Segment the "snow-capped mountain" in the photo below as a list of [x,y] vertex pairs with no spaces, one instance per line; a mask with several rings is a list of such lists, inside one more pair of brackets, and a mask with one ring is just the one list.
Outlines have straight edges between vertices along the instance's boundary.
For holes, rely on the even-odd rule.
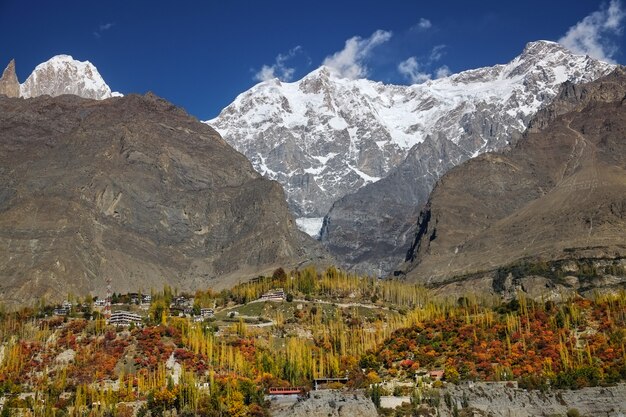
[[[458,106],[455,110],[464,113],[461,117],[454,117],[459,134],[455,135],[434,131],[410,150],[405,160],[380,181],[367,185],[335,202],[325,218],[321,236],[322,243],[348,267],[362,272],[384,276],[392,272],[405,257],[417,230],[419,213],[437,180],[450,169],[482,152],[502,149],[517,141],[538,107],[550,102],[562,87],[559,82],[567,79],[577,83],[593,79],[612,70],[614,66],[585,57],[575,56],[555,43],[537,42],[528,45],[523,54],[507,65],[466,72],[452,77],[448,80],[440,80],[435,84],[463,85],[465,89],[460,94],[479,90],[484,97],[472,103],[469,96],[467,107]],[[444,114],[439,120],[450,123]],[[480,79],[489,81],[481,85]]]
[[112,92],[99,73],[96,67],[88,61],[81,62],[68,55],[58,55],[45,62],[38,65],[26,80],[20,87],[20,95],[25,98],[35,97],[42,95],[58,96],[64,94],[72,94],[87,98],[99,100],[121,95],[120,93]]
[[446,143],[458,150],[458,155],[428,153],[437,159],[423,164],[432,168],[432,177],[436,179],[452,165],[484,152],[503,148],[518,137],[536,111],[555,96],[559,85],[568,80],[574,82],[590,81],[609,72],[614,66],[585,56],[575,55],[555,42],[539,41],[528,44],[521,55],[506,64],[466,71],[448,77],[408,86],[389,85],[364,79],[352,80],[338,77],[330,68],[321,67],[297,82],[285,83],[276,79],[260,83],[240,95],[214,119],[207,121],[233,146],[248,157],[259,172],[283,184],[291,208],[302,226],[307,226],[313,235],[321,223],[319,219],[326,214],[336,200],[386,176],[406,158],[410,150],[425,142]]

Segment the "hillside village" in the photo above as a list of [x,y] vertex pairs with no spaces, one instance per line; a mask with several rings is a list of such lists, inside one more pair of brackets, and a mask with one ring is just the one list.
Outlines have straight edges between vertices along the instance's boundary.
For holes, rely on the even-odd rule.
[[24,2],[4,0],[0,4],[1,62],[9,62],[0,77],[0,417],[624,417],[626,413],[626,69],[626,0],[493,2],[318,2],[308,7],[291,2],[80,2]]
[[310,268],[288,273],[280,269],[270,276],[217,293],[209,290],[185,295],[169,288],[149,294],[112,294],[108,303],[92,298],[82,302],[70,297],[61,305],[30,308],[14,313],[3,312],[0,330],[0,388],[6,413],[41,415],[106,415],[111,412],[140,416],[189,411],[210,416],[213,409],[235,416],[237,409],[254,416],[278,413],[309,400],[316,390],[353,390],[381,411],[393,409],[432,412],[444,406],[442,400],[449,387],[483,381],[511,389],[581,388],[616,383],[626,378],[624,323],[626,319],[626,294],[599,296],[592,300],[577,297],[543,302],[526,298],[523,294],[505,303],[469,295],[458,299],[443,299],[416,285],[355,276],[333,268],[320,272]]

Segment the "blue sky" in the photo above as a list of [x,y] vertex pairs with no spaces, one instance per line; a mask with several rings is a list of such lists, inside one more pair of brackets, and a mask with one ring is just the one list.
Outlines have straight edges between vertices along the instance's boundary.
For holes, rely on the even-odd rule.
[[112,89],[126,94],[153,91],[203,120],[214,117],[240,93],[267,77],[278,76],[284,80],[297,80],[323,63],[334,66],[345,76],[369,78],[389,83],[411,83],[467,69],[507,62],[520,53],[527,42],[542,39],[561,40],[579,51],[619,63],[626,63],[626,47],[622,28],[626,21],[620,1],[557,0],[493,1],[412,1],[406,0],[360,1],[243,1],[239,0],[205,1],[113,0],[49,1],[0,0],[0,67],[15,57],[19,80],[23,82],[36,65],[58,54],[68,54],[77,59],[92,61]]

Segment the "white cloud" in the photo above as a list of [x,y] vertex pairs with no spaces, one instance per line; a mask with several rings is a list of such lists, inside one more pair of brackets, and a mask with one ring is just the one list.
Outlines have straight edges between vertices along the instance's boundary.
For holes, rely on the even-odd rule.
[[434,47],[424,65],[420,64],[415,56],[413,56],[399,63],[397,68],[400,73],[413,84],[418,83],[422,83],[433,78],[441,78],[449,76],[451,72],[448,66],[444,65],[439,66],[432,74],[429,69],[434,62],[439,60],[442,56],[445,45],[439,45]]
[[451,75],[451,72],[448,66],[444,65],[440,67],[435,71],[435,78],[440,79],[438,78],[443,78],[448,76]]
[[377,46],[388,41],[392,36],[391,32],[381,30],[377,30],[368,38],[364,39],[358,36],[353,37],[347,40],[343,49],[324,59],[323,65],[327,66],[334,70],[342,77],[352,79],[361,78],[367,76],[368,72],[365,62],[370,56],[373,49]]
[[255,80],[260,81],[265,81],[273,79],[278,77],[275,74],[275,65],[271,66],[265,65],[263,65],[261,69],[257,72],[255,73],[254,78]]
[[400,62],[398,66],[398,71],[413,83],[422,83],[431,79],[431,75],[428,73],[420,71],[420,65],[415,57],[410,57],[404,61]]
[[611,0],[608,6],[605,4],[598,10],[587,16],[575,25],[569,28],[566,34],[557,41],[575,53],[585,54],[597,59],[609,62],[614,62],[612,58],[617,51],[617,47],[607,39],[607,35],[621,33],[623,26],[623,19],[625,15],[619,0]]
[[103,33],[104,32],[111,29],[116,24],[112,22],[108,22],[110,23],[101,24],[99,25],[97,30],[93,32],[94,36],[98,39],[102,37]]
[[290,50],[285,54],[278,54],[273,65],[269,66],[264,64],[261,69],[254,74],[254,79],[258,81],[265,81],[277,78],[283,81],[291,81],[295,72],[295,68],[287,66],[287,62],[298,54],[302,52],[302,47],[298,45]]
[[432,22],[428,19],[424,18],[420,18],[420,19],[417,25],[420,29],[428,29],[432,27]]
[[438,45],[434,46],[430,54],[429,58],[429,62],[433,62],[438,61],[442,58],[444,54],[444,50],[446,47],[446,45]]

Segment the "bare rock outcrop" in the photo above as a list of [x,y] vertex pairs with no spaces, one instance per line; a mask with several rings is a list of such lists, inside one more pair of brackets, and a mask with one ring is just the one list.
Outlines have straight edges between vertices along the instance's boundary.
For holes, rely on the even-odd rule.
[[289,407],[274,411],[272,414],[275,417],[350,417],[354,416],[365,417],[377,417],[378,413],[372,401],[360,392],[352,392],[329,390],[321,390],[319,391],[311,391],[310,398],[298,402]]
[[444,401],[438,412],[441,417],[451,417],[455,414],[454,410],[456,405],[457,415],[469,415],[485,417],[511,417],[564,416],[570,411],[576,410],[582,416],[602,416],[617,417],[626,415],[626,384],[620,384],[610,387],[590,387],[577,390],[556,390],[546,391],[517,389],[500,384],[486,383],[476,383],[471,386],[467,385],[447,387],[447,392],[450,396],[450,408]]
[[15,61],[11,60],[7,67],[5,69],[0,80],[0,95],[4,95],[8,97],[15,98],[20,96],[20,86],[15,70]]

